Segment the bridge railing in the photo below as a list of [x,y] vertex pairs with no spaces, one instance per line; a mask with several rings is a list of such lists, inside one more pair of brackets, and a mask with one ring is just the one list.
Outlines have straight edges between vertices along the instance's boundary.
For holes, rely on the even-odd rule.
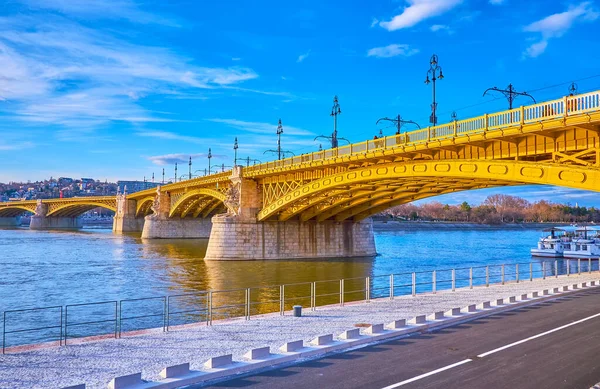
[[568,116],[599,111],[600,107],[600,90],[575,96],[566,96],[562,98],[500,112],[475,117],[408,132],[360,142],[284,159],[260,164],[245,168],[245,171],[250,173],[266,169],[282,168],[288,166],[300,165],[307,162],[322,161],[332,158],[366,153],[371,151],[399,147],[408,147],[435,141],[457,138],[478,134],[492,130],[517,128],[526,124],[538,123]]
[[584,260],[547,260],[524,263],[498,264],[483,266],[430,270],[317,281],[226,290],[211,290],[175,295],[74,304],[48,307],[7,310],[3,312],[2,347],[3,353],[28,349],[26,345],[45,342],[65,345],[69,342],[112,337],[116,338],[142,330],[171,331],[188,325],[211,324],[215,320],[238,318],[244,317],[247,321],[253,316],[270,313],[284,315],[298,304],[310,310],[327,305],[343,305],[348,302],[384,298],[394,299],[399,296],[432,293],[460,288],[487,287],[493,284],[530,281],[563,275],[599,272],[598,261]]

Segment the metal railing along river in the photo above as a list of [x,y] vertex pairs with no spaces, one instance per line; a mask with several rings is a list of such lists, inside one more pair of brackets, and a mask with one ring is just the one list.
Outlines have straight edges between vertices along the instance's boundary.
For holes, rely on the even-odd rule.
[[124,334],[147,329],[172,330],[174,326],[196,323],[211,325],[214,320],[243,317],[248,321],[253,315],[276,313],[283,315],[295,305],[301,305],[313,311],[320,306],[335,304],[343,305],[353,301],[369,301],[375,298],[389,298],[448,290],[459,288],[529,281],[585,272],[600,271],[598,261],[585,260],[547,260],[524,263],[517,263],[389,274],[333,280],[323,280],[280,285],[226,290],[210,290],[176,295],[107,301],[34,308],[5,310],[2,316],[2,353],[11,347],[48,342],[56,342],[60,345],[67,345],[71,340],[87,337],[120,337]]

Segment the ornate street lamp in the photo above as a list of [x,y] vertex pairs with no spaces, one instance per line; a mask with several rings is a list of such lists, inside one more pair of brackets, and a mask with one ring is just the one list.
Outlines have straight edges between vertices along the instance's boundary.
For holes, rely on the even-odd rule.
[[236,136],[234,143],[233,150],[234,148],[234,167],[237,166],[237,157],[238,141]]
[[[432,113],[430,117],[430,121],[434,127],[437,123],[436,108],[437,110],[436,93],[436,79],[443,79],[444,77],[441,66],[439,66],[438,56],[434,53],[430,59],[430,68],[427,72],[426,77],[425,84],[433,83],[433,101],[431,105]],[[431,80],[429,79],[431,74]]]
[[[377,120],[376,125],[381,121],[383,120],[393,122],[396,127],[396,135],[400,134],[402,125],[405,124],[413,124],[417,126],[420,130],[420,128],[419,124],[413,121],[409,120],[403,120],[400,115],[397,115],[397,117],[392,119],[387,117],[381,118]],[[381,131],[380,132],[380,136],[382,136],[383,135]]]
[[192,159],[190,155],[189,160],[188,167],[189,165],[188,179],[191,179],[192,177]]
[[281,149],[281,135],[283,132],[282,122],[280,118],[279,120],[277,130],[276,135],[277,133],[277,148],[276,150],[270,149],[263,152],[263,154],[270,153],[276,153],[278,156],[278,160],[282,160],[282,157],[285,158],[285,154],[288,153],[293,155],[295,154],[290,151],[284,150]]
[[208,171],[210,175],[211,172],[211,159],[212,157],[211,148],[209,148],[207,157],[208,159]]
[[321,135],[314,138],[315,141],[319,138],[331,139],[331,148],[338,148],[338,140],[343,140],[350,143],[347,139],[343,138],[338,138],[337,133],[337,116],[341,113],[341,109],[338,100],[338,96],[336,95],[333,100],[334,104],[330,116],[334,117],[334,128],[333,132],[331,136],[327,136]]
[[174,179],[175,177],[175,182],[177,182],[177,161],[175,164],[175,175]]
[[506,89],[500,89],[496,87],[485,89],[483,96],[485,96],[488,91],[496,91],[502,93],[507,99],[509,103],[509,110],[513,110],[513,102],[517,96],[525,96],[531,98],[535,105],[536,101],[529,93],[523,92],[517,92],[514,88],[510,83]]

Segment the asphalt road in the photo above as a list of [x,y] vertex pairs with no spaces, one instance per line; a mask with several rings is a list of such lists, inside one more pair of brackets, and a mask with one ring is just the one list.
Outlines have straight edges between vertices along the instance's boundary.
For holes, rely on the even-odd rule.
[[600,290],[593,289],[550,301],[480,319],[434,332],[421,334],[319,359],[301,364],[219,383],[209,388],[345,388],[460,388],[464,389],[523,388],[539,389],[544,388],[589,388],[600,380]]

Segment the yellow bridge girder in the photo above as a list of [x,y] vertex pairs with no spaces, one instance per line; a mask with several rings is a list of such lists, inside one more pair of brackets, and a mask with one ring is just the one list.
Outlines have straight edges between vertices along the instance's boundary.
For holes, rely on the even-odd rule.
[[34,213],[36,207],[37,201],[33,200],[34,201],[13,201],[0,203],[0,217],[15,217],[20,215],[25,212]]
[[[600,191],[600,168],[576,165],[565,165],[548,162],[543,163],[508,160],[445,160],[441,161],[420,161],[383,163],[350,170],[312,181],[298,187],[260,211],[257,220],[268,220],[276,217],[283,222],[299,214],[302,221],[317,217],[319,221],[325,219],[320,214],[339,221],[351,218],[360,219],[395,205],[437,195],[470,189],[525,184],[545,184],[596,191]],[[370,185],[372,193],[364,188]]]

